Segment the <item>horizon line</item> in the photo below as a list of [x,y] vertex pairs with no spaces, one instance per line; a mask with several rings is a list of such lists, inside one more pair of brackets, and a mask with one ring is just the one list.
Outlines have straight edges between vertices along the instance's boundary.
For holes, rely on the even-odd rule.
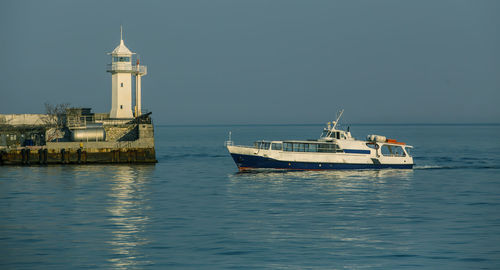
[[[352,126],[356,125],[363,126],[375,125],[404,126],[491,126],[500,125],[500,121],[499,123],[348,123],[340,123],[341,126]],[[227,126],[322,126],[326,124],[322,123],[309,123],[281,124],[277,124],[269,123],[271,124],[261,123],[237,124],[158,124],[157,122],[156,126],[177,127],[204,127]]]

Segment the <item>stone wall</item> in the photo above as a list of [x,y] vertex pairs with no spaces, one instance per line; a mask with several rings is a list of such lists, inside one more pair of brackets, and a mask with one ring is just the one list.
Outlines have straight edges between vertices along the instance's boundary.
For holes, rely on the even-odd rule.
[[48,116],[44,114],[0,114],[0,124],[11,125],[15,126],[22,125],[44,125],[44,119]]
[[149,139],[141,139],[134,141],[122,141],[106,142],[108,141],[102,142],[103,141],[97,142],[48,142],[44,148],[51,149],[77,149],[81,148],[86,149],[94,149],[94,151],[98,151],[98,149],[118,149],[141,148],[154,148],[154,142]]
[[138,127],[138,132],[139,138],[145,139],[146,138],[154,138],[154,128],[152,124],[139,124]]
[[137,125],[133,124],[132,125],[128,125],[106,126],[102,126],[105,130],[106,134],[106,141],[132,141],[137,140],[138,136]]

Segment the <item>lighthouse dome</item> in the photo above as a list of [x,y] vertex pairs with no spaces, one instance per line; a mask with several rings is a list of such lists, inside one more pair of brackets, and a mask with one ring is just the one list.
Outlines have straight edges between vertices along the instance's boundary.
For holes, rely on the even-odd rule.
[[111,53],[113,55],[125,55],[129,56],[136,53],[131,52],[125,45],[122,38],[121,38],[120,43]]

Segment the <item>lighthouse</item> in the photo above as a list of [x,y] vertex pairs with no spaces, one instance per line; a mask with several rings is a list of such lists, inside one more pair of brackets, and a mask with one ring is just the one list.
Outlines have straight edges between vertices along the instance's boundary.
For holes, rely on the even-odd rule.
[[[132,119],[141,115],[141,76],[147,75],[147,67],[139,65],[139,60],[136,65],[132,65],[132,56],[135,54],[126,47],[123,40],[123,33],[121,30],[121,35],[120,44],[110,53],[112,62],[109,66],[107,71],[112,74],[112,102],[110,114],[110,119]],[[132,76],[135,76],[135,87],[136,89],[134,114],[132,111]]]

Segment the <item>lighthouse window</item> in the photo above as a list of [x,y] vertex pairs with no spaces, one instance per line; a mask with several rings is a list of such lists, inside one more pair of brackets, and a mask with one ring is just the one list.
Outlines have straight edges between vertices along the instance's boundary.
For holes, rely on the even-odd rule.
[[128,62],[130,61],[130,57],[114,57],[113,60],[115,62]]
[[121,83],[121,87],[123,87],[123,83]]

